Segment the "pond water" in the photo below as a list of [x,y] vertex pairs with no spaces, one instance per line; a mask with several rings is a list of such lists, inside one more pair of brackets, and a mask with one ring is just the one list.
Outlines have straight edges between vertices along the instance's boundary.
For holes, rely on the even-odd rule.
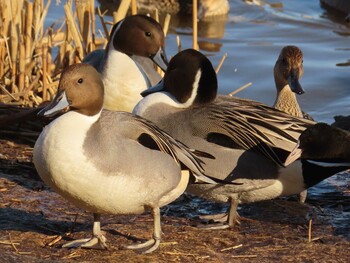
[[[260,4],[248,4],[242,0],[230,0],[230,13],[226,16],[199,22],[198,26],[199,32],[199,42],[202,52],[209,56],[215,68],[224,54],[228,55],[218,75],[220,93],[226,94],[251,81],[253,85],[236,95],[257,100],[271,105],[274,101],[276,92],[273,77],[273,66],[282,47],[286,45],[297,45],[304,51],[304,74],[301,83],[306,92],[298,98],[303,110],[311,114],[317,121],[332,122],[334,115],[341,114],[350,115],[350,86],[350,66],[336,66],[350,60],[350,24],[345,24],[344,15],[331,13],[321,7],[319,0],[263,0],[246,1]],[[192,37],[191,18],[186,19],[173,16],[171,22],[166,44],[166,50],[169,57],[177,53],[176,35],[180,36],[183,49],[192,47]],[[60,5],[51,4],[46,23],[48,25],[64,16],[63,1]]]
[[[221,93],[228,93],[250,81],[254,84],[236,95],[261,101],[271,105],[274,101],[276,92],[274,87],[273,70],[274,64],[282,47],[286,45],[298,45],[304,52],[304,75],[300,82],[307,93],[297,97],[303,109],[319,121],[330,122],[335,114],[350,114],[350,86],[350,67],[341,67],[336,64],[347,62],[350,57],[350,25],[345,24],[341,15],[335,16],[320,7],[319,0],[300,0],[268,1],[261,5],[249,5],[240,0],[230,1],[231,9],[226,21],[204,22],[199,23],[200,42],[207,42],[213,44],[205,46],[214,47],[215,52],[206,52],[215,66],[218,64],[223,54],[227,52],[228,56],[218,75]],[[190,24],[182,25],[171,28],[171,32],[180,34],[184,48],[191,47]],[[176,52],[175,36],[171,34],[167,40],[167,49],[169,55]]]
[[[286,45],[297,45],[302,49],[304,56],[304,75],[300,82],[306,92],[298,98],[302,109],[312,115],[316,120],[331,123],[334,115],[350,115],[350,66],[341,66],[350,60],[350,24],[345,23],[343,14],[330,13],[321,7],[319,0],[277,0],[253,1],[260,4],[248,4],[242,0],[230,0],[231,9],[227,17],[221,17],[199,23],[199,42],[202,52],[209,56],[215,68],[224,54],[228,55],[218,75],[220,93],[226,94],[252,81],[252,86],[237,94],[237,96],[254,99],[272,105],[274,101],[276,93],[273,76],[273,70],[274,64],[282,47]],[[166,50],[169,57],[177,53],[176,35],[180,35],[183,49],[192,47],[192,35],[191,18],[186,19],[173,16],[166,44]],[[325,181],[309,190],[309,198],[328,198],[330,193],[339,193],[345,189],[349,189],[350,178],[348,174],[343,174]],[[338,214],[334,222],[348,230],[348,223],[350,218],[349,203],[349,198],[346,198],[347,208]],[[64,15],[62,4],[57,6],[52,4],[48,16],[51,23]]]

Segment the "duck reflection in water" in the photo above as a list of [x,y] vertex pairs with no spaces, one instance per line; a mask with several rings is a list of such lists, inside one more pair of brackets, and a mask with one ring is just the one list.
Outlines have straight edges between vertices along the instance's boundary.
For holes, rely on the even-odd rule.
[[[198,0],[198,44],[200,49],[209,52],[219,52],[222,46],[222,42],[219,40],[224,37],[225,27],[227,21],[229,9],[229,4],[227,0]],[[163,0],[159,1],[151,0],[139,0],[137,3],[137,12],[143,14],[151,13],[156,9],[158,9],[160,13],[160,21],[164,21],[164,17],[168,13],[172,14],[169,27],[169,33],[183,35],[188,35],[192,34],[192,0],[181,0],[175,1]],[[101,11],[108,10],[107,15],[110,15],[119,8],[120,0],[99,0]]]

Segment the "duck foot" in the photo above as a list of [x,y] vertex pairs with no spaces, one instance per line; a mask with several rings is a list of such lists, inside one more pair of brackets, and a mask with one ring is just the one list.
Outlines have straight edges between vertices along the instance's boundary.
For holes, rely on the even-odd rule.
[[196,226],[200,229],[207,230],[222,230],[231,228],[230,224],[229,226],[226,222],[224,223],[218,223],[206,225],[198,225]]
[[100,227],[100,215],[95,213],[94,213],[93,234],[91,238],[88,238],[76,240],[67,243],[62,246],[62,247],[67,248],[77,248],[79,247],[83,248],[96,249],[108,249],[106,242],[107,240],[103,234]]
[[152,210],[154,221],[154,227],[153,238],[145,242],[137,244],[133,244],[125,247],[128,249],[136,250],[136,251],[144,254],[153,252],[155,250],[159,247],[161,238],[161,228],[160,215],[160,211],[159,207],[153,207]]
[[138,244],[134,244],[126,246],[127,249],[131,249],[141,253],[143,254],[150,253],[157,249],[158,248],[160,244],[160,240],[156,238],[154,238],[142,243]]
[[202,226],[204,225],[199,226],[199,228],[209,230],[217,230],[233,228],[236,224],[240,226],[240,222],[239,220],[240,216],[237,212],[238,202],[236,199],[231,199],[230,202],[230,207],[228,213],[204,216],[204,218],[206,218],[215,222],[222,222],[220,223],[216,223],[209,225],[208,225]]
[[221,214],[207,215],[201,215],[198,217],[202,220],[209,222],[216,222],[214,223],[221,222],[226,222],[228,218],[228,217],[227,213],[219,213]]
[[94,236],[91,238],[90,238],[75,240],[71,242],[65,244],[61,247],[68,248],[78,248],[78,247],[90,249],[99,249],[103,250],[104,249],[108,249],[107,244],[106,246],[106,241],[107,239],[102,235],[98,235],[100,236]]
[[208,224],[204,225],[203,224],[197,225],[198,228],[206,230],[221,230],[225,229],[234,228],[236,224],[237,225],[240,225],[240,221],[237,216],[236,220],[235,218],[232,224],[230,224],[228,219],[228,215],[225,215],[217,220],[215,220],[216,215],[213,215],[214,218],[209,220]]

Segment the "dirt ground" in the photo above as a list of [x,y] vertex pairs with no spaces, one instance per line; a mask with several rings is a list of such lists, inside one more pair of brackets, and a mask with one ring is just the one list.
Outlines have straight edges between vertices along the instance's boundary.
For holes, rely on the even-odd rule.
[[231,230],[204,230],[197,227],[199,214],[203,213],[224,211],[226,206],[211,203],[185,195],[173,204],[162,209],[162,222],[163,238],[159,249],[153,253],[145,255],[124,249],[123,246],[141,238],[150,238],[153,224],[151,214],[133,216],[113,216],[107,215],[102,217],[102,229],[106,234],[109,250],[66,249],[60,246],[70,240],[89,236],[92,228],[92,215],[78,209],[45,186],[39,178],[31,161],[32,149],[30,145],[15,143],[10,140],[0,140],[0,262],[261,262],[349,262],[350,254],[350,222],[340,222],[341,228],[334,227],[336,213],[350,213],[350,194],[343,195],[339,198],[331,198],[327,200],[308,199],[306,206],[293,200],[282,199],[242,206],[239,212],[243,217],[240,225]]

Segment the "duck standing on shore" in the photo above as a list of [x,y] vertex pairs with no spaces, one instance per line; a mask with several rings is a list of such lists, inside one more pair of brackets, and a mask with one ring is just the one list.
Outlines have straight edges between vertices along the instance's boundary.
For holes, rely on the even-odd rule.
[[[227,224],[211,227],[223,229],[234,226],[237,219],[237,204],[254,202],[271,199],[282,196],[297,194],[337,172],[344,171],[344,166],[329,170],[316,164],[302,163],[298,160],[285,167],[283,164],[286,158],[295,147],[301,132],[315,124],[313,121],[295,117],[258,102],[234,97],[222,96],[217,97],[217,80],[215,71],[207,57],[197,51],[191,49],[180,52],[172,58],[164,77],[160,84],[143,92],[144,98],[138,103],[133,112],[156,123],[160,127],[182,142],[191,147],[212,154],[216,159],[203,159],[205,173],[217,179],[236,184],[220,184],[213,186],[194,183],[189,184],[187,191],[198,196],[217,202],[230,202]],[[322,174],[314,173],[322,169]]]
[[[300,84],[299,80],[303,74],[303,55],[301,49],[296,46],[286,46],[283,47],[277,60],[275,64],[274,70],[274,74],[275,84],[277,91],[276,99],[273,107],[277,109],[287,113],[293,116],[299,117],[311,120],[314,120],[310,115],[302,111],[296,98],[296,94],[300,95],[305,92]],[[304,190],[300,195],[300,202],[304,203],[307,197],[307,190]]]
[[200,155],[211,157],[203,152],[192,150],[174,139],[147,120],[126,112],[102,111],[103,99],[103,84],[98,73],[92,66],[84,64],[77,64],[69,67],[62,73],[57,94],[54,100],[39,113],[49,117],[68,107],[68,112],[57,118],[44,128],[35,145],[33,159],[36,168],[43,181],[63,197],[77,206],[94,214],[93,234],[91,238],[76,240],[65,245],[65,247],[78,247],[107,249],[106,239],[100,228],[100,215],[105,213],[112,214],[139,214],[149,210],[153,212],[154,224],[153,238],[144,243],[127,246],[127,248],[138,250],[144,253],[152,252],[159,246],[161,235],[160,213],[159,208],[172,202],[184,192],[189,180],[189,171],[181,172],[180,164],[187,168],[200,180],[211,183],[216,183],[203,174],[202,163],[199,159]]

